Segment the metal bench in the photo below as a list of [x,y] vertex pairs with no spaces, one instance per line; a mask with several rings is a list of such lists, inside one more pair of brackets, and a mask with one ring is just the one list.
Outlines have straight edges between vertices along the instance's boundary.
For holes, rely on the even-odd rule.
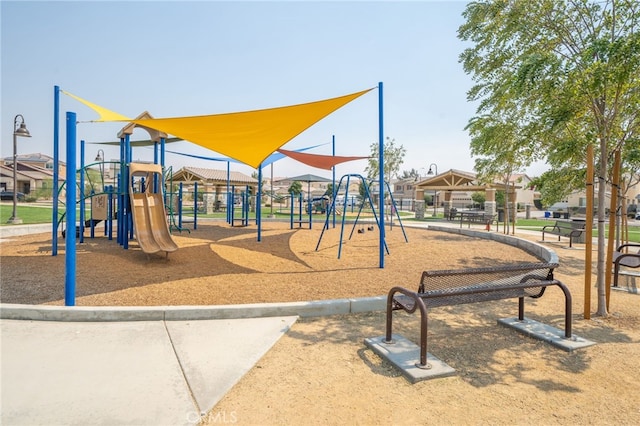
[[569,221],[556,221],[554,225],[547,225],[543,227],[542,232],[542,241],[544,241],[545,233],[554,235],[558,235],[558,240],[559,242],[561,237],[569,237],[569,247],[572,247],[573,238],[580,237],[585,231],[585,222],[579,221],[567,222]]
[[567,287],[553,277],[553,270],[559,265],[551,263],[532,263],[500,267],[480,268],[457,270],[440,270],[423,272],[418,290],[414,292],[402,287],[394,287],[388,292],[385,343],[393,343],[392,336],[393,311],[402,310],[411,314],[419,309],[421,318],[420,345],[420,358],[417,367],[426,369],[431,368],[427,361],[427,308],[455,305],[512,298],[519,298],[519,321],[524,321],[524,297],[540,298],[548,286],[559,286],[565,295],[565,339],[571,339],[572,316],[571,295]]
[[[640,244],[636,243],[630,243],[619,246],[613,254],[614,278],[613,286],[618,288],[618,279],[619,275],[624,275],[625,271],[620,269],[620,267],[639,268],[640,266]],[[625,252],[629,247],[638,248],[637,252]]]
[[460,219],[460,227],[462,228],[462,223],[467,223],[469,228],[471,224],[481,224],[487,226],[487,229],[496,219],[496,215],[487,214],[483,212],[478,212],[462,211],[457,213],[457,215]]

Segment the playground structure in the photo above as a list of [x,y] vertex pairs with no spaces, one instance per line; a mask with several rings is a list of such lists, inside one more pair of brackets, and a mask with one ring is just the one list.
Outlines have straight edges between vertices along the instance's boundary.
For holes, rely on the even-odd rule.
[[[386,207],[386,203],[382,203],[382,209],[377,212],[374,201],[371,196],[370,185],[364,177],[358,174],[348,174],[341,177],[335,193],[339,193],[345,180],[344,186],[345,190],[342,204],[342,214],[341,225],[338,249],[338,259],[340,259],[344,237],[344,228],[346,221],[347,204],[349,199],[349,188],[351,178],[360,179],[361,186],[364,190],[364,197],[360,205],[348,238],[351,239],[360,219],[363,210],[367,203],[370,207],[378,230],[381,234],[384,234],[384,220]],[[395,215],[402,230],[405,242],[409,242],[408,241],[399,213],[389,187],[388,182],[385,181],[385,186],[389,195],[389,208],[390,226],[393,226],[393,216]],[[336,211],[336,203],[337,197],[334,197],[326,214],[326,220],[315,249],[318,252],[325,230],[329,229],[329,223],[332,213]],[[384,251],[389,254],[388,246],[383,239]],[[374,226],[369,226],[368,229],[373,230]],[[360,233],[365,232],[363,227],[359,232]]]
[[[53,194],[54,201],[52,239],[52,256],[57,255],[59,189],[58,185],[59,161],[59,110],[61,92],[90,108],[98,114],[100,122],[125,122],[129,123],[120,131],[120,171],[118,179],[117,204],[117,228],[118,242],[128,249],[128,240],[133,237],[135,220],[138,226],[154,223],[158,203],[157,196],[147,197],[146,217],[141,222],[131,210],[141,206],[132,203],[133,190],[123,191],[122,187],[129,184],[131,178],[129,166],[132,162],[132,144],[130,137],[135,127],[140,127],[148,131],[151,137],[149,141],[142,142],[154,144],[154,164],[160,166],[160,174],[164,178],[159,182],[154,178],[153,187],[165,181],[163,171],[166,138],[168,134],[226,155],[258,170],[258,182],[262,182],[262,163],[278,149],[312,125],[353,100],[377,88],[378,92],[378,113],[380,181],[380,205],[384,205],[383,142],[382,107],[383,103],[383,87],[381,82],[375,87],[346,95],[318,101],[282,107],[228,114],[218,114],[156,119],[146,112],[135,118],[129,118],[54,87],[53,178],[55,183]],[[68,227],[65,238],[65,306],[75,306],[76,236],[79,230],[76,223],[77,194],[75,190],[66,190],[65,213]],[[66,182],[76,182],[76,150],[77,118],[75,112],[66,111]],[[379,231],[380,252],[379,267],[384,269],[384,217],[380,217]],[[261,202],[256,204],[256,218],[258,241],[261,237]],[[261,185],[258,185],[257,199],[261,200]],[[162,234],[153,237],[161,240],[166,236]],[[156,250],[151,241],[149,250]],[[157,158],[160,145],[161,158]],[[149,198],[154,200],[151,208]],[[143,207],[145,200],[140,197]],[[85,158],[82,151],[80,158]]]

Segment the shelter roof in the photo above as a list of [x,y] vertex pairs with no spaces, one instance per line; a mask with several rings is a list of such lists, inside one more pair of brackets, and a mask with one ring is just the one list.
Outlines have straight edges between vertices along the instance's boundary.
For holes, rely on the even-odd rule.
[[[212,183],[217,182],[226,184],[227,180],[227,170],[221,170],[195,167],[184,167],[173,174],[173,181],[192,182],[199,182]],[[229,171],[229,182],[233,184],[255,185],[259,182],[254,178],[243,173],[235,171]]]
[[294,182],[292,181],[309,182],[332,182],[332,179],[325,178],[317,175],[311,174],[306,174],[297,176],[293,177],[289,177],[281,180],[283,181],[287,181]]
[[414,185],[419,189],[438,190],[461,191],[481,191],[490,188],[496,188],[500,185],[495,183],[489,184],[479,184],[475,173],[452,169],[451,169],[443,173],[421,180]]

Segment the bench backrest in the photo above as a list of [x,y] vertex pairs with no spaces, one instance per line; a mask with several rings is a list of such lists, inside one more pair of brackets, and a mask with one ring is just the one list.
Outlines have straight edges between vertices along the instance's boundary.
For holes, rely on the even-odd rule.
[[458,270],[445,270],[423,271],[418,292],[426,298],[434,298],[427,304],[435,306],[470,303],[489,300],[496,300],[513,297],[536,296],[542,294],[543,287],[519,288],[514,290],[513,286],[519,283],[528,282],[534,284],[538,282],[547,282],[553,280],[553,270],[559,265],[550,263],[529,263],[497,267],[462,269]]

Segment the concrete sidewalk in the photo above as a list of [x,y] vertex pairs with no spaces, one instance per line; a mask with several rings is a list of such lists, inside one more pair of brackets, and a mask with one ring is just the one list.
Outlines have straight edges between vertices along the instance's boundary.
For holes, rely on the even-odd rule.
[[281,317],[179,321],[85,322],[32,321],[0,319],[1,345],[1,408],[0,423],[4,425],[31,425],[38,424],[183,425],[196,424],[273,345],[294,324],[296,316]]

